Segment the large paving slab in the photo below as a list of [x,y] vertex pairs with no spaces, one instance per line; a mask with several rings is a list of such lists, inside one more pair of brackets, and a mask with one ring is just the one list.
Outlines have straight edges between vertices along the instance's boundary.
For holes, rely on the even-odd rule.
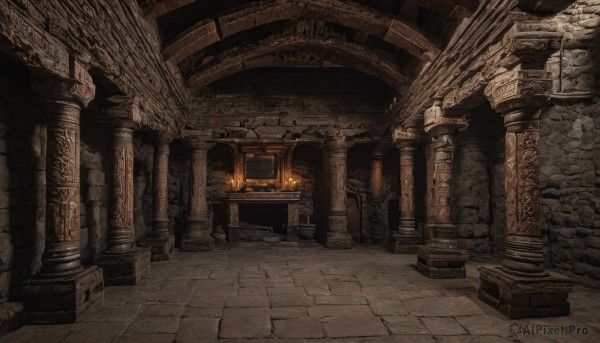
[[217,341],[218,337],[219,323],[219,319],[199,318],[186,318],[182,319],[176,335],[176,341],[179,343],[209,343]]
[[220,338],[258,338],[269,337],[271,334],[271,321],[269,309],[265,308],[224,308],[219,335]]
[[304,317],[302,318],[298,318],[275,320],[273,322],[275,336],[281,338],[296,338],[300,339],[305,338],[322,338],[324,335],[323,327],[320,320],[318,318],[310,317]]
[[334,317],[326,317],[322,319],[326,337],[334,338],[353,337],[380,336],[388,335],[388,331],[382,323],[379,317],[372,315],[365,315],[345,314],[345,315]]
[[407,310],[411,315],[418,316],[446,316],[450,317],[455,316],[460,316],[477,315],[484,314],[480,307],[484,304],[478,304],[469,298],[462,296],[458,297],[438,297],[416,298],[404,300],[404,304]]

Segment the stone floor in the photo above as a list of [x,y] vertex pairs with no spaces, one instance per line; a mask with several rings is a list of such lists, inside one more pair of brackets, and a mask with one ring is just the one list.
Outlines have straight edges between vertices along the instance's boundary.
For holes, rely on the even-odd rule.
[[[416,271],[416,257],[412,255],[394,255],[377,246],[358,246],[349,251],[330,251],[315,245],[296,247],[253,243],[234,246],[209,252],[188,253],[176,252],[171,261],[153,263],[150,275],[137,286],[106,287],[104,307],[86,317],[82,322],[69,325],[27,326],[0,338],[0,342],[144,342],[404,342],[600,342],[600,291],[577,285],[570,297],[572,312],[571,316],[545,319],[508,320],[477,299],[478,271],[479,262],[469,262],[466,280],[429,280]],[[573,325],[588,335],[561,335],[548,331],[561,326],[567,331]],[[510,329],[519,326],[524,333],[511,336]]]

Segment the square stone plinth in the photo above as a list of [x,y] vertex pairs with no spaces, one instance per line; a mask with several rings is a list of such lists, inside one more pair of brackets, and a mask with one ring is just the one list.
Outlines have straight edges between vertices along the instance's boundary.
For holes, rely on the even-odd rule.
[[103,304],[104,294],[103,271],[98,266],[84,267],[82,272],[71,277],[52,279],[30,279],[22,284],[22,292],[25,308],[25,322],[40,324],[48,324],[71,323],[78,321],[86,311],[89,311]]
[[388,250],[396,254],[416,254],[420,245],[420,239],[416,235],[412,236],[404,236],[397,233],[393,233],[388,239]]
[[340,232],[335,232],[331,233],[327,233],[326,244],[327,248],[333,250],[348,249],[352,249],[352,237],[349,233],[345,232],[344,233]]
[[104,274],[104,282],[106,286],[123,285],[135,285],[149,272],[151,257],[151,252],[150,248],[136,248],[133,252],[121,255],[106,254],[104,253],[97,255],[96,260],[96,264],[102,267]]
[[207,237],[205,238],[183,238],[181,242],[181,251],[191,252],[204,251],[209,251],[213,250],[215,242],[213,237]]
[[480,267],[480,287],[478,293],[479,299],[493,307],[510,319],[533,317],[563,316],[570,314],[570,305],[568,301],[568,295],[572,290],[572,282],[568,277],[554,273],[541,277],[516,276],[505,272],[499,267],[484,267]]
[[169,260],[174,250],[175,236],[171,235],[167,238],[153,238],[155,237],[146,238],[140,241],[140,245],[143,247],[150,248],[151,250],[151,261],[160,261]]
[[466,276],[465,264],[468,260],[468,254],[465,250],[451,249],[445,249],[427,246],[422,246],[418,248],[417,256],[418,260],[417,267],[420,273],[432,279],[448,279],[465,278]]

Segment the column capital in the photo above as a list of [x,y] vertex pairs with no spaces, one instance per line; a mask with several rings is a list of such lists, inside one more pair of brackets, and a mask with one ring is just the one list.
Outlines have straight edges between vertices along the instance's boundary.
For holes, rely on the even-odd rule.
[[150,138],[153,145],[158,148],[162,147],[167,146],[171,143],[174,137],[173,133],[161,131],[153,131]]
[[106,106],[99,110],[103,120],[106,120],[111,127],[119,127],[134,128],[140,125],[141,121],[141,112],[139,106],[139,98],[135,96],[128,96],[119,95],[115,96],[112,96],[106,99]]
[[332,152],[344,152],[346,151],[354,145],[354,142],[350,140],[346,140],[346,137],[342,135],[334,135],[336,136],[331,136],[326,139],[325,144],[327,149]]
[[503,38],[503,44],[504,50],[507,54],[518,58],[518,63],[527,64],[530,69],[544,69],[545,64],[552,53],[560,49],[563,33],[557,32],[558,28],[556,23],[550,22],[543,22],[539,20],[517,20]]
[[95,86],[91,80],[81,80],[68,78],[52,77],[37,77],[32,80],[32,90],[41,96],[43,103],[51,103],[64,101],[67,102],[73,102],[83,108],[87,106],[94,98],[95,94]]
[[468,122],[467,118],[470,116],[470,112],[467,110],[442,109],[442,100],[436,100],[433,106],[425,111],[424,116],[424,131],[434,136],[441,135],[454,135],[457,130],[465,130],[468,126]]
[[183,130],[182,135],[184,141],[186,145],[189,149],[198,150],[209,150],[213,148],[216,144],[213,142],[208,142],[212,137],[207,130],[197,129],[191,130]]
[[418,129],[414,128],[407,128],[399,127],[394,129],[392,133],[392,140],[396,147],[400,149],[406,148],[413,147],[417,140],[418,136]]
[[523,70],[520,65],[514,69],[498,75],[485,87],[485,94],[494,109],[503,115],[516,110],[527,108],[533,108],[537,109],[541,108],[550,95],[552,88],[552,84],[551,73],[541,70]]

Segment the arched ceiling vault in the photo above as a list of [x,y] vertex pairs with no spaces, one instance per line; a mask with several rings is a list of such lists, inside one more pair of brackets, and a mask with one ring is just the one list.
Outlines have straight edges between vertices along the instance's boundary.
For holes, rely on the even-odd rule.
[[356,3],[344,2],[337,0],[280,0],[264,4],[260,3],[252,3],[243,9],[236,9],[215,19],[205,19],[198,22],[165,44],[163,50],[163,56],[177,64],[190,55],[234,34],[276,21],[296,19],[300,18],[321,20],[351,28],[379,38],[407,51],[412,55],[422,60],[430,61],[440,53],[439,43],[436,38],[407,21]]
[[415,80],[424,64],[436,59],[462,20],[471,15],[478,9],[481,0],[265,0],[256,2],[243,0],[138,0],[148,20],[155,21],[162,40],[162,52],[164,59],[178,66],[185,77],[187,86],[192,90],[200,89],[221,78],[244,70],[262,67],[342,67],[354,69],[382,80],[397,95]]
[[278,66],[327,67],[343,67],[355,69],[369,75],[375,76],[387,84],[391,89],[398,90],[407,79],[402,73],[396,64],[391,62],[385,57],[358,44],[348,42],[339,38],[331,37],[326,38],[291,34],[293,35],[275,36],[262,42],[258,45],[228,52],[217,57],[210,63],[190,72],[186,79],[187,84],[191,89],[205,86],[216,80],[241,71],[261,67]]

